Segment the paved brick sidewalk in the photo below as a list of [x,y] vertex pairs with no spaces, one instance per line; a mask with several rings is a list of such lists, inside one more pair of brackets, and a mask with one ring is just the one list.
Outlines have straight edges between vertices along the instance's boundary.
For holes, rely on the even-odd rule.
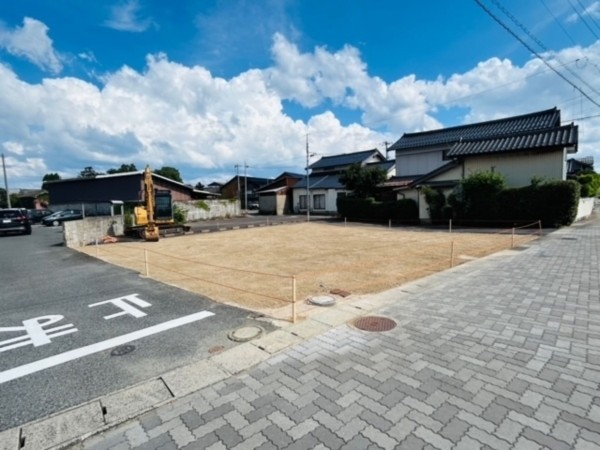
[[388,332],[369,333],[344,325],[296,345],[247,371],[161,407],[77,445],[86,449],[254,449],[341,449],[401,448],[456,449],[486,448],[499,449],[600,449],[600,237],[600,223],[597,219],[552,233],[525,250],[508,251],[378,295],[396,297],[397,301],[377,313],[395,319],[398,327]]

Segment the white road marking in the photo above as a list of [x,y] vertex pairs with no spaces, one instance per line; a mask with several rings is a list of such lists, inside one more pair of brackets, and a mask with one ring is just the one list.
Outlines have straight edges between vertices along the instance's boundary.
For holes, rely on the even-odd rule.
[[68,324],[45,329],[43,328],[62,320],[65,317],[61,315],[49,315],[23,321],[23,326],[4,327],[0,327],[0,332],[8,332],[25,331],[25,335],[0,341],[0,353],[6,351],[28,345],[32,345],[36,347],[51,343],[51,338],[68,334],[78,331],[73,324]]
[[201,320],[214,315],[214,313],[207,311],[202,311],[197,313],[185,316],[120,336],[62,353],[30,363],[10,369],[0,373],[0,384],[37,372],[86,356],[161,332]]

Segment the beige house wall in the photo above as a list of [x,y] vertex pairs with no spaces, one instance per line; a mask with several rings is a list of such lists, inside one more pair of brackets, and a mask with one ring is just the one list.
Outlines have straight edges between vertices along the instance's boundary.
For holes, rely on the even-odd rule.
[[566,152],[562,150],[544,153],[531,153],[525,154],[515,153],[503,155],[475,156],[470,156],[464,160],[464,178],[478,172],[491,171],[500,173],[505,176],[508,186],[513,187],[519,187],[526,186],[531,184],[532,178],[537,177],[552,180],[566,180]]

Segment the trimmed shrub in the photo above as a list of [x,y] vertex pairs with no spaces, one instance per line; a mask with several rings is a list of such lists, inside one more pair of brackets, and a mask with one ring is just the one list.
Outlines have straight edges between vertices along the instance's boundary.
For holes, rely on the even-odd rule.
[[353,219],[366,220],[387,220],[391,219],[398,220],[413,220],[418,219],[418,207],[415,201],[410,199],[403,199],[391,202],[376,202],[373,198],[339,197],[337,200],[337,208],[339,216]]
[[499,198],[500,194],[506,187],[505,177],[501,174],[496,172],[478,172],[461,181],[462,193],[464,205],[464,214],[466,219],[485,220],[496,219],[499,215]]
[[580,175],[575,179],[581,186],[581,197],[597,197],[600,193],[600,174],[591,172]]

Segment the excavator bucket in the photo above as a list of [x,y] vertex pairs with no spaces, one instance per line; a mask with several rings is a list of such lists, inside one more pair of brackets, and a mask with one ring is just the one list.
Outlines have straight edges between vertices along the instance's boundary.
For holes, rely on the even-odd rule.
[[154,228],[147,227],[144,231],[144,237],[145,241],[151,242],[155,242],[159,241],[159,232],[157,227],[152,227]]

